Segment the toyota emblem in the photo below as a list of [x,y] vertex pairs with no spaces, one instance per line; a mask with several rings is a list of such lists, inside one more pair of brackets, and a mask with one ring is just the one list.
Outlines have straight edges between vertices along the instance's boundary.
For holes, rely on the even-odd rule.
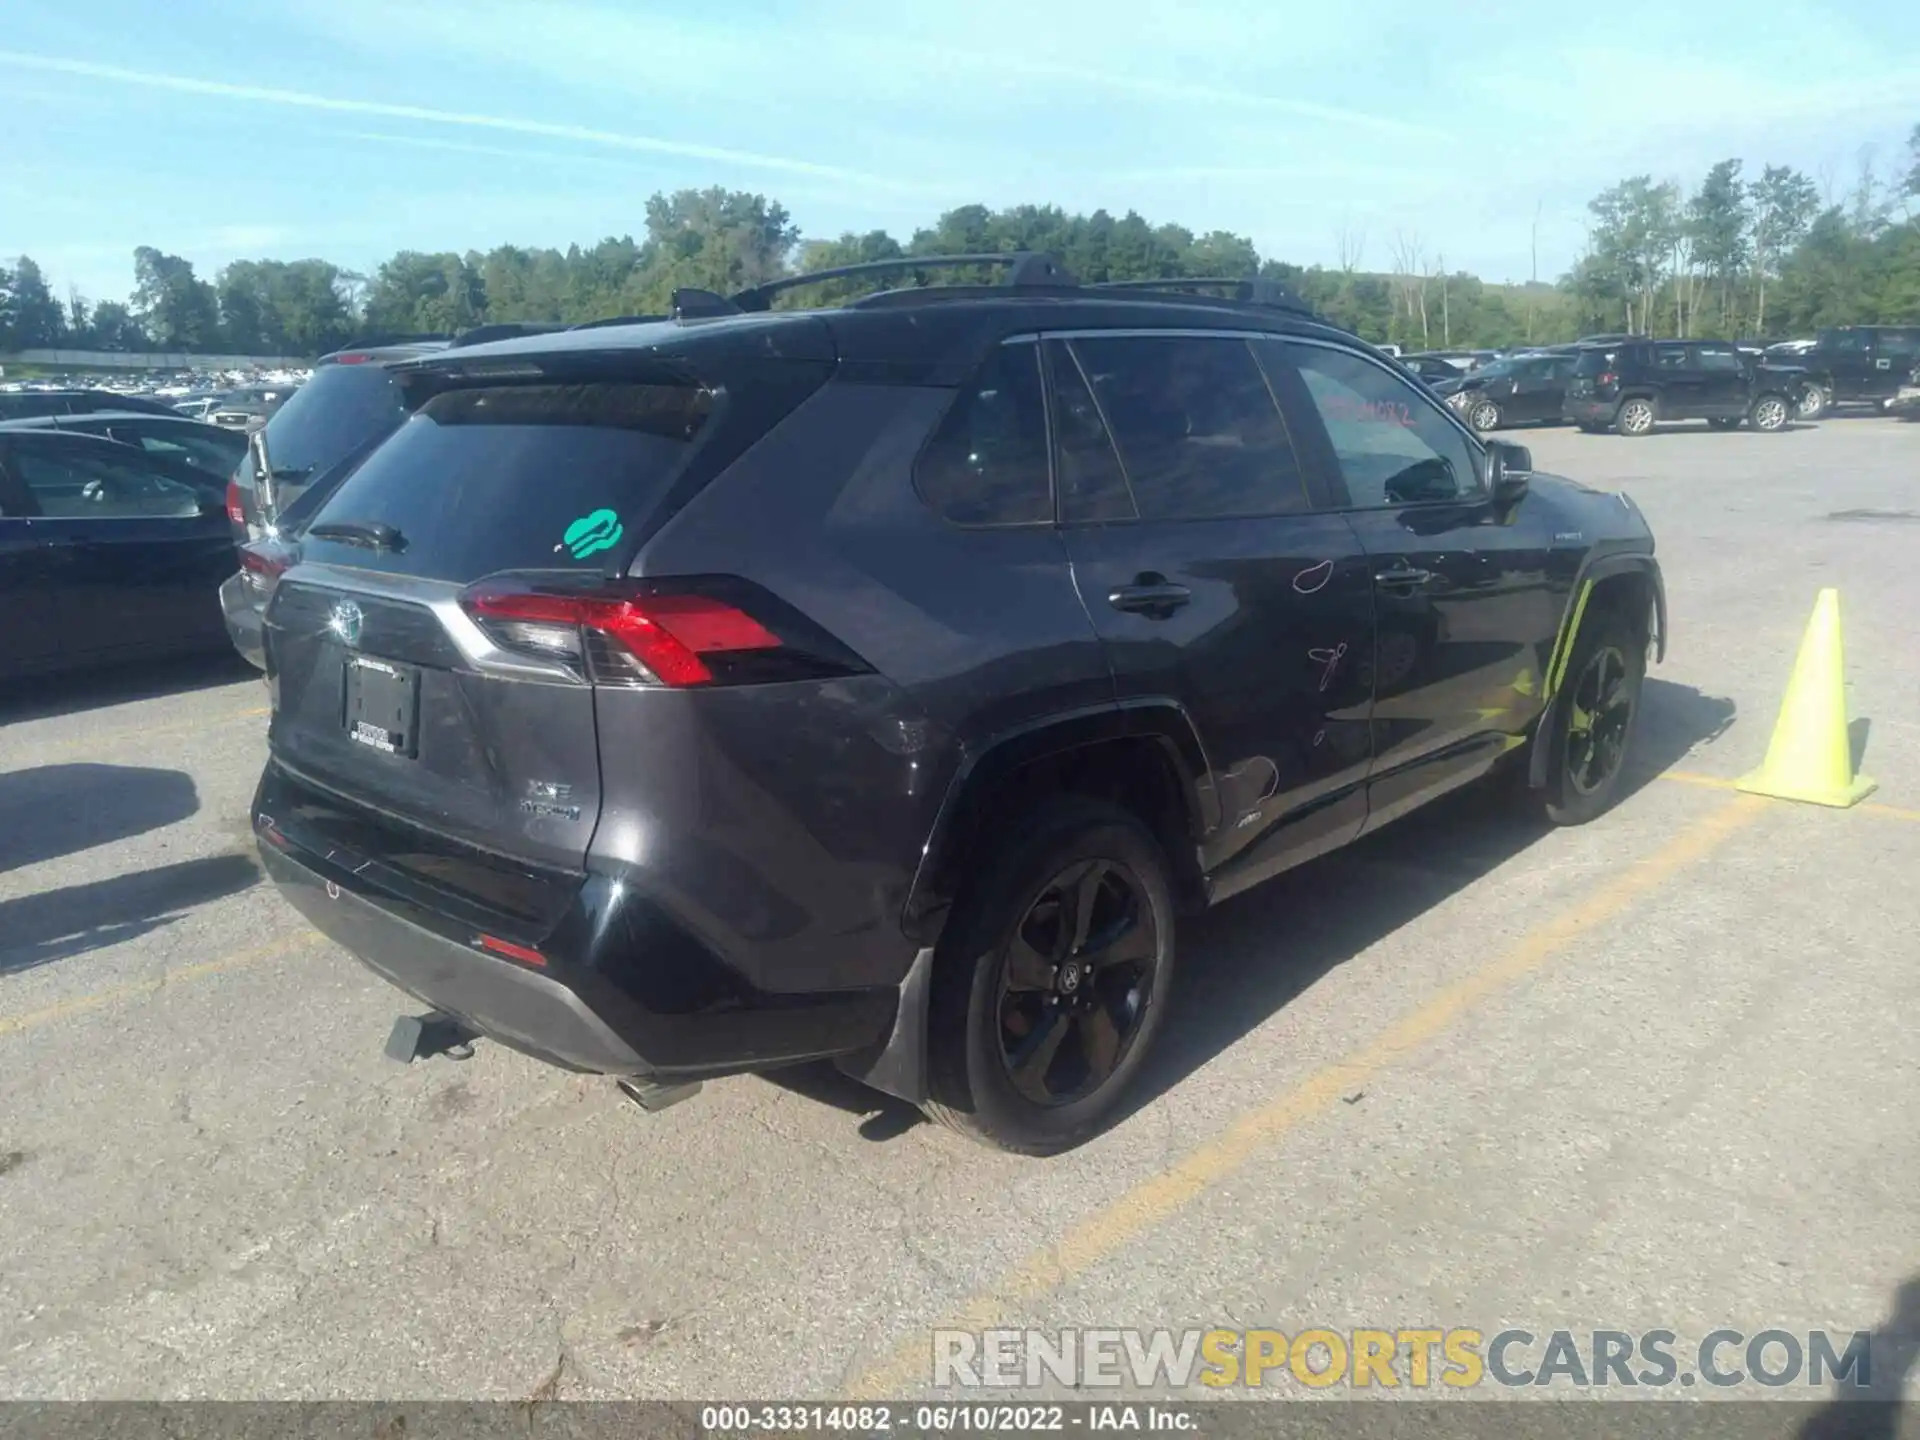
[[342,600],[333,606],[328,618],[328,630],[346,646],[355,647],[359,644],[364,623],[364,614],[358,604],[350,600]]

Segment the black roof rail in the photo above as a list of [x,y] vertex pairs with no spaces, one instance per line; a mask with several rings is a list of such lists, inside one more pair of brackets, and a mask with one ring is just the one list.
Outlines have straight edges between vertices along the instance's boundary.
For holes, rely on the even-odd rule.
[[572,331],[585,330],[635,324],[655,323],[672,317],[661,314],[636,314],[600,318],[572,324],[563,328]]
[[455,336],[451,343],[452,347],[457,348],[523,336],[550,333],[566,329],[562,322],[494,322],[474,327]]
[[1097,282],[1087,288],[1172,292],[1191,291],[1225,291],[1225,299],[1313,316],[1312,308],[1278,281],[1254,277],[1170,277],[1158,279],[1143,279]]
[[672,318],[676,320],[715,318],[743,313],[742,308],[716,291],[695,287],[676,288],[671,297],[670,310]]
[[1016,251],[932,256],[903,256],[781,277],[736,293],[729,302],[737,313],[768,311],[773,296],[783,291],[818,282],[855,276],[974,266],[1004,266],[1009,268],[1008,285],[1016,287],[1052,286],[1069,288],[1078,284],[1054,256],[1041,252]]

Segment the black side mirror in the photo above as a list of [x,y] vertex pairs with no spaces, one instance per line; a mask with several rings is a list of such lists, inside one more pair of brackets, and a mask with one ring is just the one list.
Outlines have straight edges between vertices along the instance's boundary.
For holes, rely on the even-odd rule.
[[1491,493],[1496,505],[1511,505],[1527,494],[1532,466],[1531,454],[1526,447],[1505,440],[1489,440],[1488,444]]

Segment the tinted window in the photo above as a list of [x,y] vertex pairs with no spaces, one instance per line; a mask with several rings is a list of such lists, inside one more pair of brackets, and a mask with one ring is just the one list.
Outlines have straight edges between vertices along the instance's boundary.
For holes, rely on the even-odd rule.
[[1908,329],[1888,329],[1881,334],[1878,350],[1884,356],[1899,359],[1910,359],[1920,354],[1920,330]]
[[190,465],[223,481],[230,476],[247,450],[245,436],[219,431],[201,433],[209,427],[162,424],[152,425],[135,422],[116,422],[106,432],[112,439],[137,446],[147,452]]
[[1654,347],[1655,364],[1657,369],[1663,371],[1674,371],[1692,368],[1692,360],[1687,347],[1675,345],[1665,345]]
[[275,470],[289,479],[308,479],[335,465],[359,447],[394,430],[406,416],[399,389],[384,367],[373,364],[341,365],[324,365],[275,412],[265,429],[270,460]]
[[473,580],[503,569],[602,569],[622,538],[641,522],[665,489],[710,409],[711,393],[682,387],[603,382],[479,387],[451,390],[434,397],[350,474],[314,518],[315,527],[337,522],[375,523],[397,528],[405,544],[395,553],[305,535],[306,550],[315,559],[452,580]]
[[115,456],[108,445],[49,445],[23,440],[13,446],[12,467],[43,517],[103,519],[198,517],[204,497],[194,487],[141,465],[136,457]]
[[1841,354],[1848,355],[1858,355],[1865,354],[1869,347],[1869,337],[1866,332],[1852,330],[1831,332],[1823,338],[1827,347]]
[[1259,346],[1265,364],[1295,366],[1325,427],[1353,505],[1368,508],[1397,504],[1458,499],[1476,494],[1482,489],[1475,449],[1460,430],[1418,392],[1387,371],[1351,353],[1325,347],[1265,341]]
[[1080,338],[1071,343],[1119,454],[1141,520],[1182,520],[1298,513],[1310,508],[1304,482],[1279,411],[1248,343],[1238,338]]
[[1136,519],[1137,511],[1104,421],[1078,360],[1064,342],[1050,342],[1047,347],[1049,366],[1052,374],[1061,520],[1068,522],[1083,522]]
[[1738,354],[1730,349],[1702,347],[1696,354],[1696,363],[1700,369],[1711,371],[1739,371],[1743,368]]
[[1586,377],[1596,377],[1610,369],[1613,364],[1615,356],[1613,351],[1592,349],[1582,351],[1576,359],[1573,371],[1575,375]]
[[965,525],[1005,525],[1051,522],[1053,506],[1049,487],[1045,414],[1036,343],[999,346],[974,382],[958,396],[916,468],[916,480],[923,498],[948,520]]

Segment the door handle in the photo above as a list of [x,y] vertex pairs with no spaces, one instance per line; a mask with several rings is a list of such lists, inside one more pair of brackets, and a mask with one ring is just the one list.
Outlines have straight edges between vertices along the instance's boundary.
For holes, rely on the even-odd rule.
[[1131,584],[1115,588],[1108,595],[1109,604],[1123,612],[1143,614],[1151,618],[1168,618],[1174,611],[1190,602],[1192,594],[1187,587],[1169,581],[1157,574],[1149,572],[1141,575]]
[[1423,587],[1435,579],[1435,572],[1403,566],[1397,566],[1375,574],[1374,578],[1376,585],[1384,589],[1412,590]]

